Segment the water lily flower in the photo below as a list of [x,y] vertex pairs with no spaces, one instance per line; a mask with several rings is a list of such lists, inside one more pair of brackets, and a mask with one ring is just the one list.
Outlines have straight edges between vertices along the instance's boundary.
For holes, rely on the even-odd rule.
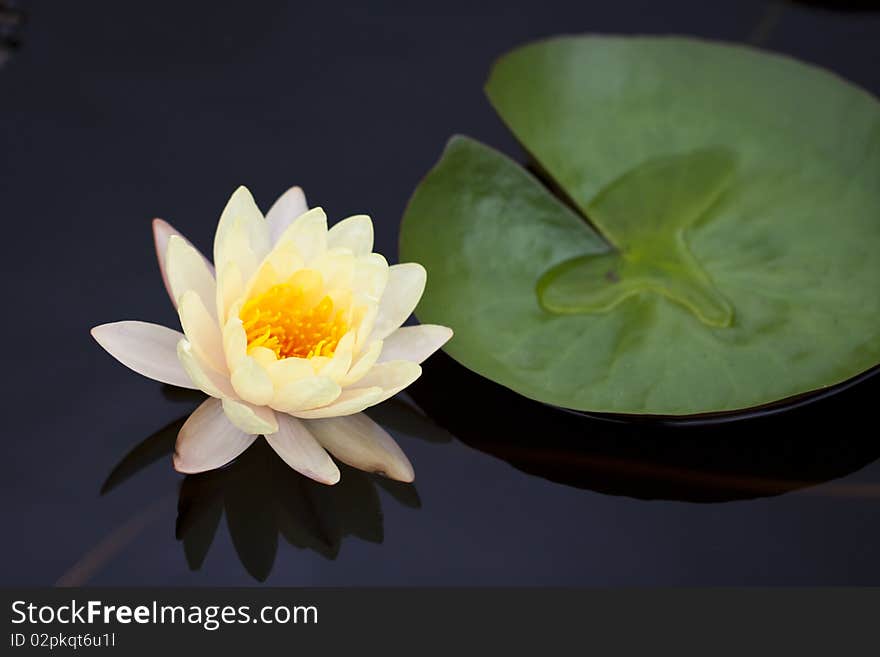
[[338,482],[341,473],[328,452],[346,464],[403,481],[413,481],[413,466],[390,435],[361,411],[396,394],[421,376],[420,363],[452,337],[451,329],[434,325],[403,326],[423,294],[426,270],[416,262],[389,266],[385,258],[373,251],[373,224],[366,214],[349,217],[329,228],[322,208],[308,209],[302,189],[294,187],[281,196],[264,217],[247,188],[238,187],[222,212],[214,239],[213,265],[187,240],[163,220],[153,220],[154,239],[164,284],[179,314],[183,332],[141,321],[123,321],[94,327],[91,334],[103,348],[127,367],[149,378],[172,385],[201,390],[210,397],[195,410],[179,431],[173,462],[178,472],[194,473],[222,467],[243,452],[261,434],[286,463],[302,474],[329,485]]

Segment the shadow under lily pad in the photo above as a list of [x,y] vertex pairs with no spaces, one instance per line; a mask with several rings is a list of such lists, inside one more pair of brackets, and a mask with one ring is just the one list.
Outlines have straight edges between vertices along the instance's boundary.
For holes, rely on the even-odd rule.
[[525,472],[574,487],[643,499],[664,499],[697,502],[718,502],[777,495],[817,484],[854,472],[880,457],[880,445],[869,428],[876,423],[875,400],[880,398],[880,376],[874,376],[835,394],[773,415],[753,415],[722,424],[676,424],[614,420],[584,416],[532,401],[473,373],[444,354],[436,354],[426,365],[425,374],[408,391],[430,418],[470,446],[504,460]]

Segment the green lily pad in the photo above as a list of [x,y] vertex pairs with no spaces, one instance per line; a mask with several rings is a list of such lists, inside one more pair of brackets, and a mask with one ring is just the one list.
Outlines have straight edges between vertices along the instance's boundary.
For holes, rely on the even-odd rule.
[[681,415],[731,411],[770,403],[843,382],[880,364],[880,103],[869,94],[820,69],[751,49],[680,38],[565,37],[527,45],[501,58],[485,87],[492,104],[531,156],[544,181],[496,151],[465,137],[455,137],[409,201],[401,229],[401,257],[423,263],[430,274],[417,314],[422,321],[452,326],[456,333],[446,350],[463,365],[532,399],[576,410],[632,414]]

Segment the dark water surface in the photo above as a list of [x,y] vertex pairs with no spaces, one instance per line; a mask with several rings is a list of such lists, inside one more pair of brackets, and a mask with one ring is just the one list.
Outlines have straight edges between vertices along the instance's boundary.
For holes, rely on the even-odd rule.
[[155,215],[167,218],[207,252],[222,204],[238,184],[248,185],[264,209],[288,186],[297,184],[334,219],[367,211],[376,221],[377,249],[395,259],[398,222],[408,197],[452,133],[463,132],[521,158],[518,149],[483,97],[481,87],[493,58],[526,40],[566,32],[680,33],[756,43],[827,67],[875,93],[880,92],[880,13],[831,11],[789,3],[700,1],[359,3],[20,2],[0,20],[0,204],[2,220],[4,410],[0,584],[235,585],[262,579],[281,585],[521,584],[640,585],[880,584],[880,442],[876,425],[880,377],[787,415],[716,427],[636,427],[580,418],[527,401],[474,376],[441,354],[431,359],[411,392],[370,412],[396,436],[417,469],[414,487],[346,469],[339,487],[325,488],[291,472],[261,440],[232,467],[187,479],[172,470],[169,457],[177,427],[200,398],[138,377],[103,353],[87,334],[90,326],[126,318],[178,325],[157,271],[148,223]]

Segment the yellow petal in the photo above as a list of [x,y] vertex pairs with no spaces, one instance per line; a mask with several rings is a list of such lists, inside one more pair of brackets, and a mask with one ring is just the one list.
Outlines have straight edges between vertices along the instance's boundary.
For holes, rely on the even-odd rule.
[[248,299],[265,293],[268,289],[284,280],[278,273],[271,260],[268,257],[259,267],[254,275],[248,283],[245,288],[244,298]]
[[274,393],[274,387],[271,379],[262,366],[252,356],[245,356],[232,372],[231,381],[233,388],[238,396],[243,400],[258,406],[266,405],[272,400]]
[[137,321],[122,321],[94,327],[91,331],[93,338],[111,355],[124,365],[136,372],[151,379],[172,385],[186,388],[197,389],[177,358],[177,343],[184,337],[182,333],[163,326]]
[[231,315],[230,308],[243,296],[245,289],[245,282],[241,271],[237,263],[231,261],[218,270],[216,301],[218,321],[223,325]]
[[327,405],[337,399],[341,392],[340,386],[330,378],[321,376],[313,376],[293,381],[276,390],[271,406],[277,410],[291,414],[295,412]]
[[[244,249],[251,252],[257,265],[269,251],[270,243],[268,226],[248,189],[242,186],[232,194],[221,215],[215,235],[214,246],[214,263],[219,273],[228,262],[236,260]],[[246,279],[254,272],[245,272]],[[228,243],[230,237],[235,241]]]
[[348,371],[351,365],[353,357],[353,351],[356,334],[354,331],[348,331],[339,341],[333,355],[323,366],[316,370],[317,374],[327,377],[339,383]]
[[369,254],[373,247],[374,233],[372,221],[368,215],[355,215],[342,220],[330,228],[328,232],[328,248],[347,248],[356,256]]
[[291,241],[284,244],[276,245],[264,262],[271,264],[277,276],[279,281],[286,281],[294,272],[305,267],[305,260]]
[[178,311],[183,329],[187,338],[200,358],[220,373],[228,372],[223,347],[220,329],[215,319],[207,310],[200,296],[194,290],[188,290],[181,296]]
[[229,422],[224,413],[221,404],[218,400],[211,398],[201,404],[186,421],[178,434],[173,459],[174,468],[181,473],[198,473],[221,467],[239,455],[252,444],[257,436],[244,433]]
[[357,327],[357,336],[355,350],[362,351],[372,335],[378,313],[378,306],[372,302],[365,305],[357,306],[352,325]]
[[313,260],[310,267],[321,274],[326,290],[344,290],[350,293],[352,287],[356,261],[355,257],[346,250],[328,250]]
[[266,222],[268,227],[271,243],[275,244],[286,229],[294,220],[306,212],[308,208],[303,190],[298,185],[289,189],[276,200],[266,215]]
[[231,399],[222,399],[223,410],[226,416],[236,427],[249,434],[261,434],[268,435],[274,433],[279,429],[275,413],[269,407],[252,405],[248,403]]
[[318,442],[302,421],[285,414],[277,414],[279,430],[266,438],[269,444],[287,464],[295,470],[308,477],[321,483],[332,485],[339,481],[340,475],[338,468],[326,451]]
[[234,263],[240,271],[242,281],[247,282],[256,272],[265,255],[257,251],[251,243],[251,237],[248,225],[245,219],[239,217],[234,220],[228,228],[221,248],[221,258],[216,262],[218,271],[222,271],[230,264]]
[[379,339],[369,344],[366,350],[363,351],[340,382],[343,387],[347,387],[356,383],[365,376],[377,361],[383,351],[383,342]]
[[411,463],[395,441],[386,431],[363,413],[359,413],[350,416],[306,421],[306,425],[321,445],[328,450],[339,460],[359,469],[369,472],[377,472],[397,481],[410,482],[414,481],[414,472]]
[[385,339],[379,362],[385,362],[397,360],[406,360],[420,364],[441,347],[452,337],[453,331],[447,327],[436,325],[419,325],[415,326],[407,326],[399,328]]
[[383,394],[382,388],[378,387],[359,388],[343,390],[334,403],[310,410],[291,412],[294,416],[307,419],[335,417],[349,415],[359,412],[378,402]]
[[233,370],[237,367],[241,360],[247,356],[247,336],[241,320],[238,316],[237,312],[233,312],[225,323],[222,335],[224,352],[227,364],[229,370]]
[[306,307],[312,306],[320,301],[324,294],[323,278],[320,273],[312,269],[299,269],[288,279],[288,283],[295,288],[297,288],[302,295],[302,299],[301,303]]
[[215,299],[216,295],[216,283],[213,275],[201,254],[180,236],[173,235],[169,237],[166,255],[166,272],[173,297],[179,305],[182,295],[186,292],[191,290],[199,295],[212,317],[216,317]]
[[294,220],[280,237],[273,250],[294,248],[297,253],[302,257],[306,265],[319,256],[323,254],[326,249],[327,239],[327,222],[326,215],[321,208],[313,208]]
[[388,265],[387,260],[380,254],[372,253],[358,258],[354,266],[352,289],[355,294],[364,296],[374,302],[379,302],[388,283],[391,269]]
[[277,360],[273,363],[266,365],[266,369],[276,388],[279,389],[292,382],[305,378],[312,377],[315,373],[313,366],[308,358],[289,357],[283,359]]
[[278,360],[274,351],[265,347],[261,347],[257,346],[249,350],[248,355],[250,356],[266,370],[274,365]]
[[426,272],[423,266],[416,263],[405,263],[390,267],[388,281],[379,304],[378,312],[373,330],[373,339],[384,339],[403,324],[413,311],[423,293],[426,281]]

